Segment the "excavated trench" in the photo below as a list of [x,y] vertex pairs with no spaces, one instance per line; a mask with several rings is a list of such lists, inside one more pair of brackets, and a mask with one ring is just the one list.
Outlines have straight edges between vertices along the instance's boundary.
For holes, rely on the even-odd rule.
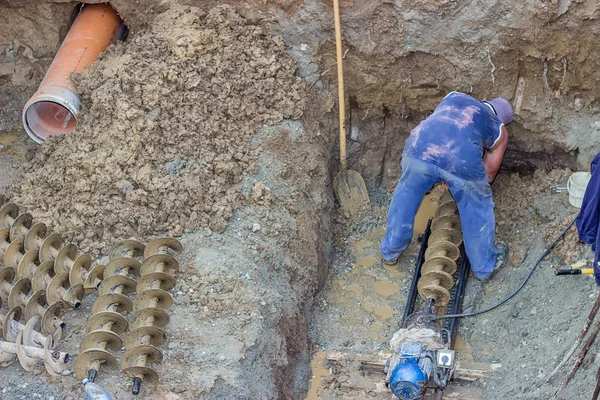
[[[382,270],[377,261],[377,247],[389,198],[400,175],[400,158],[406,136],[449,90],[460,90],[481,98],[503,95],[513,103],[518,118],[509,128],[511,139],[496,195],[500,237],[515,239],[514,272],[494,287],[499,293],[518,280],[518,265],[542,245],[537,238],[514,233],[542,229],[546,240],[569,213],[563,201],[549,198],[546,189],[552,183],[563,183],[568,170],[584,169],[600,144],[597,97],[598,61],[598,7],[591,2],[558,1],[493,2],[342,1],[342,25],[345,50],[346,91],[349,98],[349,165],[365,177],[375,209],[350,221],[338,216],[330,185],[337,168],[336,86],[332,15],[329,1],[227,2],[234,7],[212,10],[216,2],[178,1],[182,9],[160,1],[133,2],[117,0],[110,2],[131,29],[127,42],[110,49],[92,69],[76,80],[85,101],[78,134],[40,147],[31,144],[20,127],[21,106],[36,89],[73,20],[78,4],[59,1],[18,2],[0,0],[1,46],[0,61],[0,189],[17,182],[8,192],[28,210],[85,249],[101,256],[114,240],[130,237],[146,239],[163,232],[183,238],[184,250],[163,365],[158,367],[163,380],[145,398],[302,398],[309,388],[311,355],[318,349],[347,348],[358,351],[382,349],[396,326],[390,315],[399,313],[411,266],[409,257],[399,270]],[[58,381],[28,375],[11,365],[0,378],[0,391],[9,398],[18,398],[29,391],[17,384],[23,380],[41,395],[67,397],[75,382],[66,377]],[[353,323],[376,326],[359,338],[344,312],[326,306],[328,298],[341,303],[372,289],[378,295],[367,300]],[[81,313],[68,314],[72,327],[63,345],[76,354],[91,301],[88,297]],[[504,391],[488,391],[485,398],[528,398],[515,377],[502,376],[512,381]],[[129,398],[127,380],[115,371],[101,382],[120,398]],[[194,76],[206,67],[214,68],[210,88]],[[488,328],[475,321],[466,325],[465,337]],[[478,357],[493,360],[499,355],[482,344]],[[577,318],[564,313],[555,323],[580,325]],[[491,338],[518,347],[519,341],[508,335]],[[577,258],[579,250],[569,249],[559,255],[564,259]],[[478,286],[470,303],[477,307],[483,300]],[[207,54],[216,58],[204,64],[192,62]],[[358,272],[342,283],[337,273]],[[232,43],[248,37],[247,50]],[[245,101],[247,116],[234,113]],[[229,53],[217,50],[219,43],[232,47]],[[520,222],[531,217],[542,225]],[[213,103],[227,104],[229,114]],[[224,120],[210,118],[210,114],[227,116]],[[483,340],[472,340],[468,345],[479,346]],[[489,324],[501,326],[501,317]],[[216,147],[201,148],[208,141]],[[243,63],[234,62],[243,53]]]

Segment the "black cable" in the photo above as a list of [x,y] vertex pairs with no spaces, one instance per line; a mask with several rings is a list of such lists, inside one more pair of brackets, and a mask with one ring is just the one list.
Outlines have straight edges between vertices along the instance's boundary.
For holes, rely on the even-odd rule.
[[562,238],[575,222],[580,214],[578,212],[577,214],[564,230],[556,238],[544,252],[543,252],[521,284],[514,292],[500,302],[493,306],[483,310],[469,313],[459,314],[451,314],[433,317],[432,320],[438,320],[452,318],[459,318],[470,317],[480,315],[496,309],[510,300],[525,286],[537,267],[541,262],[549,253],[560,239]]

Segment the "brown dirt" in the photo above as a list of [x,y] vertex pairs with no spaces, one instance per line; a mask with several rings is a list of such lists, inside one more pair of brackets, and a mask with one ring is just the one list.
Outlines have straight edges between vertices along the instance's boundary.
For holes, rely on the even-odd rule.
[[[112,4],[131,27],[129,42],[115,47],[80,80],[88,115],[81,118],[80,148],[67,138],[40,151],[34,165],[51,165],[56,169],[27,174],[38,179],[25,184],[37,192],[21,192],[32,212],[60,230],[98,223],[71,237],[90,250],[105,248],[118,236],[152,235],[151,225],[177,235],[195,224],[221,231],[232,209],[240,207],[222,235],[207,229],[185,236],[184,273],[179,275],[165,360],[159,371],[164,380],[146,398],[300,398],[309,377],[305,372],[308,358],[307,317],[315,291],[327,273],[324,260],[331,249],[329,215],[332,205],[327,153],[335,136],[335,65],[331,3],[322,0],[228,1],[251,23],[282,36],[285,43],[261,35],[235,17],[223,22],[224,31],[206,25],[206,14],[217,1],[179,0],[174,2],[113,0]],[[388,198],[400,174],[399,160],[403,143],[411,128],[449,91],[458,89],[480,97],[503,95],[514,101],[518,78],[524,78],[525,90],[515,124],[510,125],[512,171],[585,166],[600,142],[597,92],[599,59],[596,55],[599,9],[591,1],[459,2],[391,2],[342,0],[342,16],[347,94],[353,99],[358,139],[349,143],[350,166],[360,171],[376,191],[374,212],[337,229],[340,253],[354,231],[364,235],[383,225]],[[549,266],[563,266],[583,253],[570,232],[514,302],[481,318],[464,321],[465,337],[475,348],[477,361],[502,362],[508,366],[484,384],[485,398],[547,398],[551,388],[539,389],[531,383],[539,368],[550,368],[577,333],[594,284],[588,279],[556,280]],[[565,178],[568,170],[530,176],[502,175],[495,186],[499,238],[509,241],[512,252],[509,264],[488,286],[470,285],[465,305],[472,310],[493,304],[519,283],[533,261],[574,212],[566,204],[566,195],[549,193],[550,185]],[[36,87],[67,29],[74,5],[63,0],[0,0],[0,131],[12,133],[19,124],[20,107]],[[248,107],[251,115],[218,120],[224,133],[241,133],[234,141],[221,138],[216,130],[195,124],[199,114],[202,124],[212,124],[217,117],[202,110],[207,95],[210,111],[226,112],[219,93],[211,92],[206,71],[195,62],[202,59],[235,61],[219,65],[227,73],[246,71],[228,51],[239,48],[247,62],[261,57],[244,51],[259,48],[276,57],[284,74],[260,85],[273,90],[256,99],[256,87],[241,73],[238,80],[213,81],[221,89],[229,83],[227,98],[245,99],[233,90],[241,87],[253,101],[241,104],[273,104],[276,116]],[[37,391],[60,398],[74,395],[70,385],[23,373],[17,366],[2,370],[0,388],[7,398],[30,398]],[[264,128],[253,138],[249,151],[244,145],[255,128],[298,113],[284,99],[302,102],[302,88],[290,92],[295,67],[316,94],[304,111],[304,130],[287,121],[274,128]],[[566,398],[585,398],[594,383],[592,368],[580,374]],[[322,331],[336,337],[334,343],[350,341],[366,346],[347,322]],[[128,383],[116,370],[101,377],[119,398],[130,398]],[[194,4],[204,11],[172,11],[156,18],[173,3]],[[0,154],[0,171],[16,175],[15,163]],[[77,348],[82,333],[75,330],[64,344],[69,352]],[[74,328],[83,327],[87,306],[69,319]],[[378,336],[386,336],[396,328],[389,318]],[[365,313],[365,327],[376,318],[376,311]],[[56,193],[76,197],[81,203],[69,203]],[[198,148],[200,140],[211,139],[209,148]],[[69,157],[86,165],[78,172]],[[377,257],[377,239],[367,251]],[[252,40],[243,35],[226,38],[229,33],[249,33]],[[332,320],[324,308],[322,319]],[[375,276],[390,273],[378,269]]]
[[[553,153],[560,159],[563,151],[570,161],[586,166],[600,143],[598,118],[599,104],[597,93],[600,58],[596,57],[598,44],[591,39],[599,34],[600,7],[592,1],[550,1],[530,0],[513,4],[497,0],[489,3],[437,1],[433,2],[407,1],[392,3],[375,0],[343,0],[341,6],[345,61],[346,92],[360,109],[374,115],[386,110],[399,114],[404,121],[416,121],[431,110],[449,90],[461,90],[480,98],[502,95],[515,103],[517,118],[510,131],[515,133],[511,146],[516,153]],[[316,86],[335,90],[336,77],[331,2],[319,0],[248,1],[229,0],[218,3],[231,4],[250,21],[267,24],[286,40],[287,51],[298,58],[299,73]],[[18,71],[40,70],[30,80],[39,83],[40,73],[66,31],[74,4],[59,0],[29,1],[0,0],[7,34],[0,38],[0,45],[15,48],[16,57],[5,66],[12,69],[18,63]],[[155,25],[154,18],[174,3],[197,6],[206,12],[217,4],[215,0],[140,1],[112,0],[112,4],[135,34]],[[517,85],[522,80],[523,96],[517,101]],[[554,168],[569,165],[562,163],[549,166]],[[3,67],[0,56],[0,80]],[[88,4],[101,0],[87,0]]]
[[303,84],[294,76],[295,60],[284,53],[282,39],[268,35],[259,27],[247,24],[230,6],[213,8],[207,15],[195,8],[176,7],[158,18],[152,30],[141,33],[127,42],[110,48],[101,59],[76,80],[83,97],[83,111],[78,130],[73,135],[49,141],[29,165],[22,181],[11,193],[13,200],[61,232],[78,232],[70,237],[84,249],[96,252],[112,240],[134,236],[144,238],[161,231],[176,235],[210,226],[212,230],[222,232],[234,209],[243,201],[238,183],[243,176],[256,169],[257,150],[247,148],[251,135],[264,124],[274,124],[285,118],[299,118],[303,109]]

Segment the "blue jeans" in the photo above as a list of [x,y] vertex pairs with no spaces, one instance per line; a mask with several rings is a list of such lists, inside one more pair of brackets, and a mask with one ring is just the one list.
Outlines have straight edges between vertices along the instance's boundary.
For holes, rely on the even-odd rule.
[[408,246],[412,239],[415,215],[425,194],[429,191],[436,182],[445,181],[457,203],[460,217],[465,248],[473,272],[477,278],[484,279],[490,276],[496,263],[494,206],[491,189],[487,179],[476,181],[468,181],[460,178],[431,163],[408,157],[402,157],[402,167],[403,173],[395,190],[390,206],[387,218],[387,230],[380,247],[381,253],[385,260],[391,261],[399,257]]

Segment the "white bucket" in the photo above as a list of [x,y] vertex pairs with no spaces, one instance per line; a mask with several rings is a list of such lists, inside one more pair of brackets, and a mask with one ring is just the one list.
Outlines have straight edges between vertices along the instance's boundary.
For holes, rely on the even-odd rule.
[[573,207],[581,208],[583,199],[585,192],[587,186],[592,175],[588,172],[574,172],[569,178],[567,184],[567,188],[569,195],[569,202]]

